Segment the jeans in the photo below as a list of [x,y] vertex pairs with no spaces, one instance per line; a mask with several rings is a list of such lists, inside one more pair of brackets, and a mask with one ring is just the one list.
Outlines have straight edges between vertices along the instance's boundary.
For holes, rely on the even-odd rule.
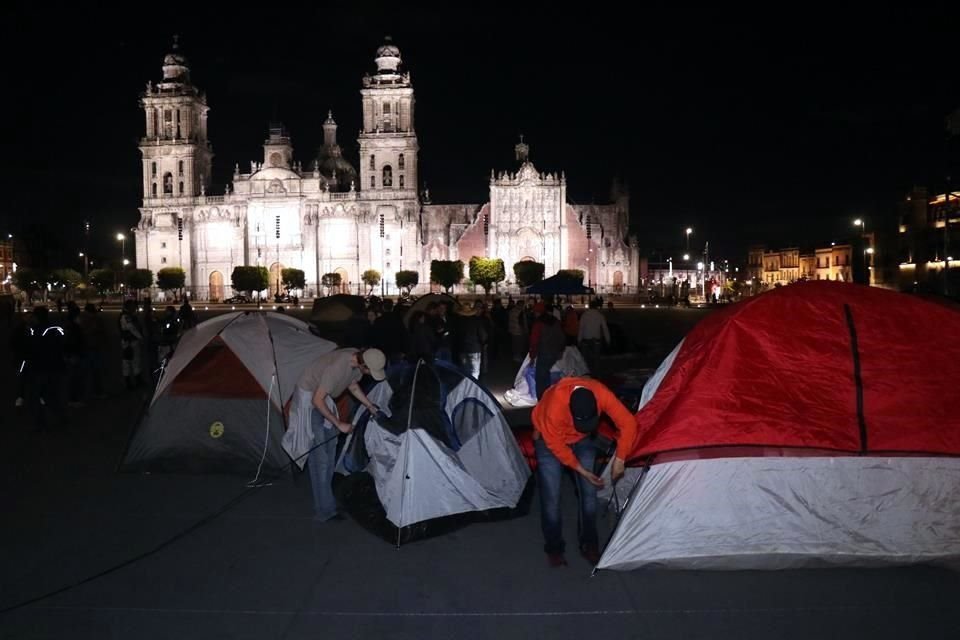
[[332,481],[336,460],[336,452],[338,431],[334,426],[328,424],[323,416],[316,408],[311,408],[311,425],[314,437],[313,449],[308,455],[308,461],[307,465],[311,483],[315,514],[315,520],[322,521],[328,520],[337,514],[337,506],[332,490]]
[[[534,441],[537,464],[537,478],[541,512],[541,525],[545,540],[544,551],[549,554],[563,553],[565,549],[561,518],[561,502],[560,493],[564,467],[540,437]],[[580,546],[598,547],[598,537],[596,523],[597,499],[596,488],[580,475],[575,474],[579,499],[578,520],[578,537]],[[590,438],[586,437],[572,446],[572,450],[582,466],[589,471],[593,471],[597,450]]]
[[470,375],[475,379],[479,379],[481,371],[481,363],[482,359],[481,352],[475,353],[460,353],[461,368],[466,375]]
[[547,389],[552,383],[551,374],[551,370],[554,365],[559,360],[560,356],[553,354],[544,354],[542,353],[537,356],[535,367],[535,376],[536,384],[535,395],[539,401]]
[[600,357],[603,349],[603,344],[602,340],[596,339],[585,339],[580,341],[579,345],[579,349],[592,375],[597,375],[597,371]]

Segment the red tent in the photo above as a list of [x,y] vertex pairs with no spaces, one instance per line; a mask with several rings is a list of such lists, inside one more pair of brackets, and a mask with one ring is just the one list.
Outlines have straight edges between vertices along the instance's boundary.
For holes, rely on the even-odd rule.
[[639,437],[634,449],[634,459],[661,452],[731,445],[809,448],[847,452],[960,454],[960,405],[955,401],[960,373],[960,314],[946,307],[885,290],[835,282],[818,281],[796,284],[760,295],[707,317],[686,337],[653,397],[638,414]]
[[[617,488],[622,500],[632,486],[635,492],[599,567],[630,568],[650,564],[723,568],[765,568],[822,562],[905,562],[960,557],[960,458],[948,457],[960,454],[960,405],[956,388],[960,375],[960,313],[947,307],[886,290],[836,282],[807,282],[776,289],[712,314],[695,327],[649,381],[637,419],[639,430],[630,463],[637,467]],[[652,464],[644,481],[640,465]]]

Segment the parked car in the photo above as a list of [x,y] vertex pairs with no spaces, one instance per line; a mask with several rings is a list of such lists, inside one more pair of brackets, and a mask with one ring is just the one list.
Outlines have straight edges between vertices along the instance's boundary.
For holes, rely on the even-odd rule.
[[251,302],[251,299],[247,296],[242,294],[238,294],[224,300],[224,303],[229,304],[247,304]]

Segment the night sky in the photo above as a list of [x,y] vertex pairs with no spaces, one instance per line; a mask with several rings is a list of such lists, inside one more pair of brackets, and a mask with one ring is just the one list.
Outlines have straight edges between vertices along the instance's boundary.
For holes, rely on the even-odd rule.
[[[260,157],[268,123],[276,114],[292,134],[296,157],[307,167],[321,141],[327,108],[334,111],[344,152],[356,164],[360,81],[384,35],[392,34],[415,85],[422,182],[426,179],[435,202],[486,202],[490,169],[514,169],[513,146],[523,132],[539,170],[566,171],[571,202],[606,201],[612,177],[621,175],[631,189],[631,218],[643,248],[680,246],[686,225],[695,227],[694,246],[710,240],[711,254],[743,259],[748,243],[809,244],[843,238],[856,215],[879,221],[890,215],[913,182],[939,186],[958,154],[946,137],[944,118],[960,106],[960,57],[956,54],[958,16],[899,11],[842,14],[820,10],[807,13],[642,8],[634,15],[586,3],[567,14],[556,4],[535,8],[520,2],[501,10],[490,4],[438,11],[385,9],[370,3],[332,10],[325,4],[268,3],[255,8],[153,4],[150,13],[128,9],[91,11],[35,3],[2,10],[6,116],[0,227],[19,231],[26,222],[48,224],[50,241],[74,256],[84,218],[94,224],[94,254],[115,251],[114,234],[137,224],[141,169],[137,141],[145,126],[137,99],[147,80],[157,81],[174,32],[210,105],[209,132],[215,153],[213,193],[221,193],[237,161],[243,169]],[[175,16],[179,6],[190,18]]]

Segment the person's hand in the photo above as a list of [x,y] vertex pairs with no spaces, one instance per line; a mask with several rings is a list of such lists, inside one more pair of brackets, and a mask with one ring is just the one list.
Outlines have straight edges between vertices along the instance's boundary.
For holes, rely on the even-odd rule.
[[354,429],[352,423],[343,421],[336,421],[335,424],[336,427],[341,433],[348,434]]
[[594,474],[588,471],[581,466],[577,471],[581,475],[589,482],[593,485],[598,488],[602,488],[604,485],[604,481],[600,478]]
[[374,416],[375,416],[381,412],[380,408],[375,404],[372,403],[367,407],[369,412]]
[[625,470],[625,462],[619,458],[615,457],[612,464],[611,473],[611,479],[613,483],[616,483],[619,479],[623,477]]

